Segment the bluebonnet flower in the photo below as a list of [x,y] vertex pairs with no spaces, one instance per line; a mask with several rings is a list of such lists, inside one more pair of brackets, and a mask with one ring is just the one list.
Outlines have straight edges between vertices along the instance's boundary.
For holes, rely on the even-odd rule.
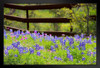
[[34,53],[34,49],[32,48],[29,49],[30,53],[30,54]]
[[17,33],[20,34],[20,30],[18,30]]
[[55,59],[57,59],[56,55],[54,58]]
[[63,43],[65,46],[66,40],[66,38]]
[[10,30],[11,34],[13,31],[11,28]]
[[72,46],[72,49],[74,49],[74,46]]
[[93,48],[96,49],[96,48],[97,47]]
[[59,45],[55,44],[55,48],[58,48],[58,46]]
[[6,35],[6,30],[4,28],[4,35]]
[[37,43],[35,47],[37,47],[34,49],[39,50],[41,49],[41,48]]
[[60,42],[63,46],[64,42],[63,44],[63,38],[64,37],[60,38]]
[[17,45],[20,45],[20,42],[18,40]]
[[91,33],[89,37],[92,38],[92,37]]
[[82,38],[80,38],[79,41],[82,42]]
[[80,53],[83,54],[84,54],[84,52]]
[[96,61],[93,61],[93,63],[96,63]]
[[85,50],[85,42],[80,43],[82,42],[80,42],[79,46],[79,50],[82,50],[80,49]]
[[17,32],[15,30],[14,35],[17,35]]
[[5,45],[4,48],[5,50]]
[[19,47],[18,46],[19,54],[23,53],[24,47]]
[[96,43],[96,41],[93,42]]
[[56,58],[58,59],[58,61],[63,59],[59,58],[61,57]]
[[31,37],[35,40],[36,40],[36,36]]
[[45,48],[43,46],[39,46],[41,47],[39,48],[43,50]]
[[93,37],[96,38],[96,36]]
[[58,60],[56,61],[63,60],[59,57],[55,56],[54,59]]
[[66,38],[67,39],[69,40],[69,37],[67,35]]
[[34,29],[34,33],[37,33],[36,29],[35,31]]
[[18,57],[18,55],[14,55],[14,57]]
[[84,42],[87,43],[87,39],[84,39]]
[[91,56],[91,53],[88,51],[87,55],[90,56]]
[[24,32],[22,30],[21,32],[22,36],[24,36]]
[[50,49],[53,50],[54,48],[52,45]]
[[78,35],[76,35],[74,36],[76,40],[81,38],[80,37],[79,35]]
[[40,56],[40,52],[37,52],[37,55]]
[[55,39],[51,39],[51,42],[52,40],[54,44],[55,42],[56,44]]
[[16,39],[20,36],[18,35],[14,36],[16,37]]
[[69,60],[73,61],[73,56],[69,54],[67,54],[67,56],[69,59]]
[[22,53],[28,53],[28,48],[26,47],[24,47],[24,51],[26,51]]
[[16,43],[12,43],[13,47],[18,48],[18,44]]
[[84,34],[81,34],[81,38],[84,38]]
[[4,53],[8,55],[8,50],[4,50]]
[[13,48],[12,44],[11,46],[7,46],[7,50],[13,49]]
[[58,40],[58,38],[59,37],[55,36],[55,40]]
[[44,57],[43,57],[44,59],[46,58]]
[[67,50],[67,48],[64,49]]
[[67,48],[67,54],[70,54],[70,52]]
[[93,56],[95,56],[96,52],[93,52]]
[[86,59],[83,57],[82,60],[83,61]]
[[66,47],[69,48],[69,46]]
[[69,44],[72,45],[74,42],[73,38],[70,38],[69,40]]
[[91,39],[91,38],[86,42],[92,44]]
[[39,31],[38,34],[39,35],[40,35]]
[[5,35],[5,39],[7,39],[7,35]]

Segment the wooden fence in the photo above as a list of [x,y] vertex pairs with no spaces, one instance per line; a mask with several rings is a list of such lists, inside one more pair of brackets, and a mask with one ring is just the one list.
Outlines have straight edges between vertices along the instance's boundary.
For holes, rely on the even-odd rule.
[[[4,15],[4,18],[11,20],[19,21],[22,22],[27,23],[27,30],[29,30],[29,25],[30,21],[32,23],[41,23],[39,22],[48,23],[46,22],[51,23],[62,23],[60,22],[65,23],[69,23],[71,19],[65,18],[29,18],[28,11],[29,10],[36,10],[51,9],[59,9],[65,7],[69,8],[70,9],[77,4],[59,4],[45,5],[33,5],[25,6],[10,4],[4,4],[4,7],[9,8],[16,9],[25,10],[26,12],[26,18],[22,18],[8,15]],[[76,34],[78,34],[73,32],[72,33],[73,28],[71,25],[70,32],[59,32],[55,31],[57,32],[49,31],[37,31],[39,32],[43,32],[49,34],[56,35],[57,36],[61,36],[63,34],[67,35],[71,36],[69,35],[74,36]],[[14,27],[6,26],[3,27],[11,29],[13,29],[15,32],[16,30],[27,31],[25,30]],[[95,20],[96,20],[96,16],[89,16],[92,18]],[[34,31],[29,31],[32,32]]]

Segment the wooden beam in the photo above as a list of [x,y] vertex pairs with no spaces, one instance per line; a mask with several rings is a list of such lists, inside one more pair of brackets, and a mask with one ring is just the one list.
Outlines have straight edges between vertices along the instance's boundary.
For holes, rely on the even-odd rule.
[[90,20],[96,20],[96,15],[91,15],[89,16]]
[[26,19],[28,18],[23,18],[12,16],[4,15],[4,18],[11,20],[20,21],[20,22],[24,22],[37,23],[70,23],[70,20],[72,19],[62,18],[30,18]]
[[4,4],[4,7],[9,8],[15,9],[26,10],[35,10],[48,9],[58,9],[66,7],[66,8],[70,8],[70,9],[77,4],[56,4],[44,5],[33,5],[25,6],[12,4]]
[[22,30],[20,31],[25,31],[25,29],[21,29],[14,27],[4,25],[4,28],[8,29],[6,30],[13,29],[13,31]]
[[[72,32],[66,32],[54,31],[38,31],[36,32],[42,33],[43,32],[49,35],[50,34],[54,35],[53,36],[57,35],[55,36],[62,36],[62,34],[64,34],[69,36],[73,36],[78,33]],[[13,29],[13,32],[19,30],[25,32],[27,31],[24,29],[20,29],[15,27],[7,26],[4,25],[4,26],[7,30],[12,29]],[[30,31],[30,33],[33,33],[35,31]]]

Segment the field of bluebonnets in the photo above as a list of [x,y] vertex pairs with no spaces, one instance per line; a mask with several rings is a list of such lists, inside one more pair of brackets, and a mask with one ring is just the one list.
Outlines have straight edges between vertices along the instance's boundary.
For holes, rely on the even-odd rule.
[[93,36],[91,35],[87,37],[83,36],[86,34],[81,34],[80,36],[78,35],[73,36],[75,37],[68,36],[64,37],[60,37],[49,35],[42,33],[43,34],[38,33],[35,29],[34,33],[30,33],[29,31],[24,32],[20,32],[20,30],[16,31],[17,32],[12,32],[11,28],[10,31],[10,33],[7,33],[5,29],[4,32],[4,64],[12,64],[17,65],[34,64],[32,65],[41,64],[61,64],[70,65],[77,64],[75,65],[83,64],[87,64],[85,65],[92,64],[96,64],[96,36]]

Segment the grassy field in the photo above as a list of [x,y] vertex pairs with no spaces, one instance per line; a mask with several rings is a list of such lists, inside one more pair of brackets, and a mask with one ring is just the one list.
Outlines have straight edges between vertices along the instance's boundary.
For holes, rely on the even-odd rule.
[[23,65],[28,64],[35,65],[39,64],[37,65],[45,65],[49,64],[50,65],[55,64],[60,65],[58,64],[63,65],[77,65],[84,64],[82,65],[94,64],[95,66],[96,62],[96,38],[95,36],[91,36],[91,35],[87,38],[84,37],[84,34],[81,34],[81,36],[77,35],[73,36],[75,37],[68,36],[64,37],[60,37],[49,35],[43,33],[41,34],[36,32],[36,31],[33,33],[28,32],[28,31],[25,33],[22,32],[20,35],[20,31],[15,32],[13,33],[11,29],[10,32],[8,32],[4,31],[4,64],[10,65],[8,64],[17,65]]

